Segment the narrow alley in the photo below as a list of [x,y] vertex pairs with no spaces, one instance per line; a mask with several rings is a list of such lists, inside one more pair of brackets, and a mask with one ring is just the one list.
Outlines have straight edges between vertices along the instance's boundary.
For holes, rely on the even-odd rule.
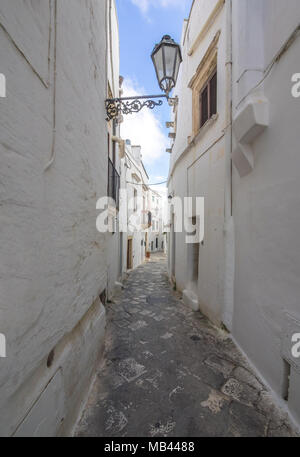
[[85,410],[76,431],[76,436],[137,437],[263,436],[294,436],[286,415],[273,406],[270,394],[253,373],[243,357],[227,334],[213,327],[202,314],[191,311],[182,301],[178,293],[173,291],[168,281],[165,258],[160,254],[154,254],[151,259],[130,274],[123,290],[107,307],[107,329],[105,353]]

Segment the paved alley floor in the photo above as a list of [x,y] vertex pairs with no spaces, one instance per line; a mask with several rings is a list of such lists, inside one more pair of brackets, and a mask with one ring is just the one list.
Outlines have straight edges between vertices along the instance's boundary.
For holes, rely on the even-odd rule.
[[238,436],[293,436],[285,413],[276,409],[268,392],[255,376],[227,334],[215,328],[199,313],[192,312],[172,289],[167,278],[165,258],[157,255],[130,274],[123,291],[107,307],[107,331],[104,358],[85,410],[76,431],[76,436],[111,437],[191,437]]

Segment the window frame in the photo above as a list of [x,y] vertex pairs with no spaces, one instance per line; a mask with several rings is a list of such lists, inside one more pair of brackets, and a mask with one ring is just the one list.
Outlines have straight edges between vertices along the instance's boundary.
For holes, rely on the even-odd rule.
[[136,213],[138,209],[138,200],[137,202],[138,196],[138,192],[136,188],[134,188],[134,212]]
[[[216,117],[218,113],[218,72],[218,43],[221,31],[219,30],[214,37],[209,46],[188,86],[192,91],[192,117],[193,121],[191,138],[195,138],[197,135],[206,124],[206,122],[201,125],[200,116],[200,96],[216,73],[217,73],[216,98]],[[213,117],[209,116],[207,122]]]
[[[207,81],[203,86],[199,93],[199,130],[215,115],[217,114],[218,110],[218,74],[217,67],[215,67],[214,71],[212,71],[210,76]],[[212,111],[211,102],[211,83],[213,79],[216,75],[216,108],[214,113],[210,112]],[[202,117],[203,113],[202,108],[202,104],[203,102],[201,97],[206,89],[207,89],[207,118],[204,123],[203,121],[202,123]]]

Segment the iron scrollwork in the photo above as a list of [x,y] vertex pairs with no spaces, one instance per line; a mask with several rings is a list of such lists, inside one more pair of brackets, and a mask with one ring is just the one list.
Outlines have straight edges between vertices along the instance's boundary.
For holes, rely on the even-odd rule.
[[115,118],[120,114],[124,114],[125,115],[130,114],[137,113],[146,107],[152,110],[157,106],[161,106],[164,102],[161,100],[155,101],[154,99],[168,98],[165,95],[161,94],[163,95],[151,96],[132,97],[112,99],[107,99],[106,102],[107,122]]

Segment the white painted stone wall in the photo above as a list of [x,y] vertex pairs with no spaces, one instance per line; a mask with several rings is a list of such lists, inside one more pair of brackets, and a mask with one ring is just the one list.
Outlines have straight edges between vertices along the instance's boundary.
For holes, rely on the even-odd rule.
[[[205,197],[205,231],[204,246],[200,248],[198,297],[201,309],[216,323],[228,322],[234,338],[296,422],[300,424],[300,361],[291,354],[291,334],[300,332],[299,289],[300,261],[298,235],[300,222],[299,181],[299,99],[292,96],[292,75],[299,72],[300,50],[299,34],[300,8],[298,0],[283,2],[279,0],[232,0],[232,14],[227,0],[222,11],[206,31],[193,54],[187,57],[187,51],[216,2],[194,1],[189,21],[184,24],[182,47],[184,60],[175,92],[179,96],[178,115],[178,129],[171,158],[169,185],[169,193],[178,196],[196,195]],[[192,122],[191,91],[186,87],[217,29],[221,31],[218,49],[218,120],[187,148]],[[189,263],[185,261],[187,257],[187,247],[182,234],[174,235],[171,230],[169,241],[169,271],[179,290],[187,290]],[[226,128],[225,113],[232,100],[233,128]],[[233,60],[232,93],[226,83],[225,62],[227,70]],[[230,45],[230,28],[232,22],[232,58],[225,50],[225,40]],[[228,150],[232,153],[233,167],[231,176],[228,166]],[[285,393],[288,385],[288,398],[285,402],[283,397]],[[224,130],[224,140],[218,139]],[[290,365],[290,377],[286,370]]]
[[[108,0],[107,17],[107,41],[108,45],[107,54],[107,64],[108,84],[114,98],[120,97],[120,85],[119,81],[120,65],[119,34],[118,20],[115,0]],[[115,290],[115,284],[122,279],[121,253],[122,249],[122,237],[119,228],[119,214],[117,211],[115,222],[115,231],[113,234],[109,233],[108,238],[108,253],[107,257],[108,261],[108,288],[107,293],[109,298],[113,297]],[[113,121],[108,122],[108,129],[110,137],[110,159],[113,160],[112,154],[113,148],[113,143],[115,143],[115,167],[119,175],[121,175],[121,151],[120,144],[112,138],[120,138],[120,123],[116,123],[116,128],[114,133],[113,126]],[[107,96],[109,99],[109,94],[107,90]]]
[[[255,366],[281,399],[285,380],[283,356],[291,355],[291,340],[286,351],[282,350],[288,318],[285,313],[290,313],[298,323],[294,327],[294,331],[300,331],[300,285],[299,280],[300,266],[299,245],[300,207],[300,184],[299,123],[300,101],[291,96],[292,74],[300,72],[300,34],[282,55],[258,89],[242,100],[265,75],[265,71],[276,57],[300,22],[300,3],[296,0],[285,2],[278,0],[233,0],[233,80],[234,84],[233,115],[235,120],[246,105],[255,99],[266,100],[269,105],[269,125],[261,134],[254,137],[251,146],[253,157],[253,168],[245,177],[240,176],[235,166],[233,172],[233,213],[235,225],[235,277],[233,335]],[[294,418],[300,424],[300,382],[299,359],[293,359],[291,370],[289,398],[287,405]],[[241,30],[247,30],[247,35],[241,34]],[[262,70],[254,72],[253,67]]]
[[[163,218],[164,198],[159,192],[149,188],[149,208],[152,214],[152,225],[149,231],[148,241],[148,245],[147,249],[151,252],[164,252],[165,250],[164,222]],[[156,248],[156,240],[158,240],[158,245]]]
[[[149,231],[148,229],[141,227],[141,231],[138,227],[134,228],[130,220],[131,217],[137,218],[138,225],[143,222],[143,198],[145,198],[146,206],[146,210],[148,209],[147,200],[147,195],[148,193],[147,186],[149,178],[143,165],[141,147],[136,145],[131,145],[130,140],[127,140],[126,149],[126,155],[123,162],[122,181],[122,186],[127,192],[127,219],[128,223],[127,228],[127,232],[123,234],[123,241],[124,245],[123,252],[123,271],[127,272],[127,242],[130,237],[132,240],[132,266],[134,270],[145,261],[146,248],[145,244],[146,240],[146,235]],[[133,212],[134,202],[134,191],[136,191],[137,203],[137,211]]]
[[[0,282],[0,332],[5,334],[7,339],[7,358],[0,359],[0,435],[64,435],[69,433],[92,380],[95,364],[102,349],[105,323],[105,311],[98,297],[107,286],[107,263],[106,236],[96,231],[96,200],[107,193],[107,130],[104,105],[107,85],[106,70],[106,2],[95,0],[49,1],[33,2],[29,0],[3,0],[0,5],[0,70],[7,78],[7,98],[0,98],[0,149],[1,163],[0,186]],[[54,356],[47,357],[54,348]]]
[[[217,5],[217,0],[200,0],[193,3],[189,21],[184,23],[183,33],[181,42],[183,59],[176,87],[172,96],[179,98],[177,121],[178,126],[171,156],[168,193],[176,197],[205,197],[205,235],[204,244],[199,247],[198,284],[195,291],[200,308],[215,324],[221,324],[224,302],[224,221],[225,135],[224,130],[226,126],[226,97],[225,93],[226,77],[226,18],[224,5],[220,10],[196,46],[197,38]],[[218,31],[221,32],[217,46],[218,50],[217,64],[218,78],[218,97],[217,118],[202,128],[197,136],[193,139],[193,128],[192,91],[188,86],[198,67]],[[189,268],[188,247],[185,241],[185,233],[177,233],[173,236],[172,229],[169,239],[169,268],[178,289],[182,292],[190,287],[188,274]],[[189,56],[192,47],[195,51]],[[175,271],[171,271],[173,263]],[[175,248],[172,247],[175,239]]]

